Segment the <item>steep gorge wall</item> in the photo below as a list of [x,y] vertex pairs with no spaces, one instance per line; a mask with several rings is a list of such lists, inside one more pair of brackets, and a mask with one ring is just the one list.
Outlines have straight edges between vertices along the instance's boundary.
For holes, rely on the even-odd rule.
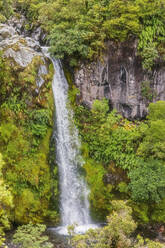
[[100,99],[105,98],[109,99],[111,107],[115,108],[120,113],[125,117],[129,119],[141,119],[146,116],[148,109],[149,102],[154,102],[160,100],[165,100],[165,64],[161,60],[156,64],[151,72],[147,72],[142,69],[141,59],[137,53],[137,42],[133,40],[131,41],[122,43],[118,43],[111,42],[107,43],[107,50],[102,59],[88,64],[81,64],[80,68],[75,73],[75,84],[80,90],[80,98],[81,102],[90,107],[95,99]]

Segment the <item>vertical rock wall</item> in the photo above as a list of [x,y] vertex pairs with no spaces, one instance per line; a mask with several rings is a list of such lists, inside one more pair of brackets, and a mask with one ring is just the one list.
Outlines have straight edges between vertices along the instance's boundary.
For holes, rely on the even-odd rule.
[[125,117],[129,119],[140,119],[145,117],[147,113],[147,109],[149,102],[154,102],[160,100],[165,100],[165,63],[162,62],[157,64],[151,73],[145,72],[142,68],[141,60],[137,53],[137,43],[134,39],[133,41],[126,42],[118,44],[111,42],[107,43],[107,51],[101,60],[88,64],[81,64],[80,69],[75,72],[75,84],[80,90],[82,103],[83,103],[90,107],[95,99],[100,99],[105,98],[109,99],[111,106],[116,109]]

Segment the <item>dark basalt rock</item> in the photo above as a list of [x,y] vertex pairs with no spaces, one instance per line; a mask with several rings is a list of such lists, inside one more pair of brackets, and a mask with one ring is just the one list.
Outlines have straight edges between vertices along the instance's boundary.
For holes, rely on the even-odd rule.
[[[141,59],[137,53],[137,40],[132,40],[121,43],[107,42],[107,50],[102,60],[98,60],[89,64],[81,64],[80,68],[75,73],[75,84],[80,90],[81,97],[80,98],[81,102],[90,107],[95,99],[101,99],[105,97],[110,100],[112,107],[116,109],[125,117],[129,119],[141,119],[146,117],[148,110],[148,106],[150,102],[155,102],[159,100],[165,100],[165,63],[159,59],[159,60],[151,72],[144,71],[142,67],[142,63]],[[149,88],[150,86],[149,92],[143,93],[148,90],[145,86],[145,82],[149,82]]]

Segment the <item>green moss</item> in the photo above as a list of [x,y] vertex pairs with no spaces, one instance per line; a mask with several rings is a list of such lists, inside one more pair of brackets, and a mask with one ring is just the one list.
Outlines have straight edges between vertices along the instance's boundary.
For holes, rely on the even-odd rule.
[[108,213],[108,210],[110,206],[110,199],[112,199],[112,195],[111,192],[113,187],[109,184],[105,186],[103,179],[105,172],[105,170],[102,165],[97,163],[94,161],[90,159],[86,160],[86,161],[84,165],[84,168],[86,172],[86,178],[89,185],[90,191],[89,199],[91,204],[91,213],[94,219],[101,220],[99,221],[103,220]]
[[2,23],[6,21],[6,17],[4,15],[0,14],[0,24],[2,21]]
[[160,203],[153,206],[153,209],[151,217],[152,221],[157,222],[164,223],[165,221],[165,199],[163,199]]
[[65,67],[64,71],[65,75],[66,78],[69,86],[69,90],[68,94],[69,102],[72,106],[73,108],[76,107],[76,100],[77,98],[80,94],[80,92],[78,88],[74,85],[73,80],[73,76],[72,76],[73,74]]
[[[52,170],[49,161],[49,146],[52,133],[54,104],[51,84],[53,73],[51,66],[49,73],[45,78],[45,82],[39,90],[39,94],[36,94],[36,80],[38,73],[39,66],[44,63],[40,56],[35,56],[30,64],[26,68],[22,68],[16,64],[12,67],[9,66],[9,62],[0,57],[0,64],[1,70],[0,74],[1,82],[1,89],[3,89],[0,94],[2,103],[0,109],[0,150],[2,153],[5,161],[4,172],[4,177],[11,189],[12,194],[15,207],[12,213],[11,219],[17,223],[27,223],[31,221],[36,223],[46,221],[54,221],[56,224],[59,220],[57,209],[53,208],[51,204],[52,199],[52,195],[55,195],[57,201],[58,189],[58,185],[56,173],[52,175]],[[56,185],[57,185],[56,189],[52,193],[52,185]],[[51,166],[56,166],[53,163]]]
[[144,203],[140,203],[140,204],[130,201],[129,204],[132,207],[133,211],[134,218],[138,221],[138,223],[142,224],[146,224],[150,222],[149,209],[149,208],[148,204]]
[[64,73],[70,88],[73,86],[73,78],[71,73],[65,66],[64,69]]
[[152,100],[155,95],[155,94],[151,87],[151,83],[148,81],[143,81],[141,84],[141,91],[142,97],[148,100],[148,101],[152,101]]
[[122,183],[119,183],[118,187],[120,192],[123,193],[128,193],[128,185],[124,182],[120,182]]

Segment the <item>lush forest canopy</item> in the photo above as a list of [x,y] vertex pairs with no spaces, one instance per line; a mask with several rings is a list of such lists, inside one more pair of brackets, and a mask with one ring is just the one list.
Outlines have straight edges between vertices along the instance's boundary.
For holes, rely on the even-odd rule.
[[143,59],[143,65],[145,69],[150,69],[158,55],[165,53],[164,47],[165,43],[165,15],[164,11],[165,7],[165,1],[163,0],[113,0],[109,1],[103,0],[100,1],[96,0],[72,0],[68,1],[58,0],[57,1],[41,2],[37,3],[33,2],[29,6],[29,13],[30,17],[35,19],[39,14],[39,17],[35,20],[40,23],[44,29],[48,32],[52,53],[63,59],[66,56],[73,57],[73,65],[75,58],[93,59],[101,55],[105,47],[105,41],[111,39],[117,41],[123,41],[132,37],[136,37],[139,41],[138,43],[139,53]]
[[52,0],[48,1],[40,0],[30,0],[26,1],[22,0],[3,0],[5,1],[0,1],[1,19],[6,18],[13,13],[12,7],[19,10],[26,15],[31,25],[26,28],[30,28],[35,25],[41,25],[47,34],[47,38],[51,46],[51,52],[60,58],[69,58],[71,65],[76,65],[77,60],[82,59],[89,59],[91,60],[101,55],[106,48],[105,41],[112,40],[119,42],[133,38],[138,38],[138,50],[139,54],[143,59],[143,67],[149,71],[160,54],[163,58],[165,54],[165,0],[89,0]]

